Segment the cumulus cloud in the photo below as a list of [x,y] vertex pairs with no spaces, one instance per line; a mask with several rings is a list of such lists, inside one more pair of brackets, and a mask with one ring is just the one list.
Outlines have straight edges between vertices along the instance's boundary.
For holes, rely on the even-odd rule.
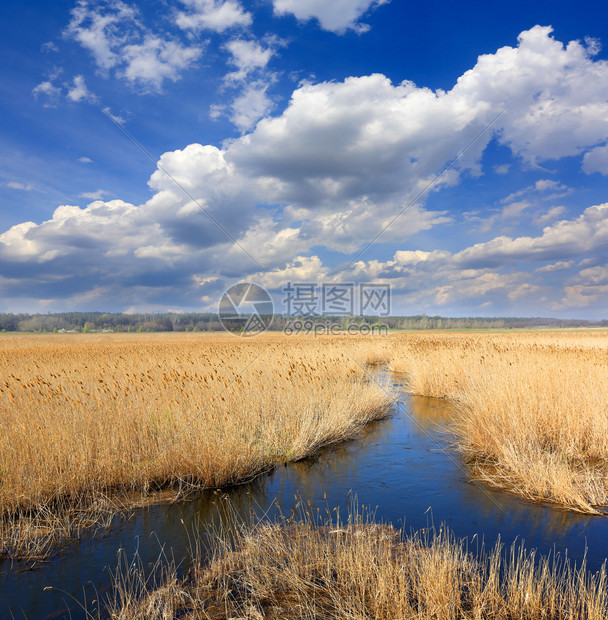
[[222,32],[235,27],[246,27],[252,24],[252,15],[248,12],[244,11],[240,3],[235,0],[180,0],[187,10],[177,12],[175,21],[178,26],[184,30],[197,32],[203,30]]
[[[324,254],[353,252],[383,229],[406,205],[410,205],[378,240],[400,244],[392,260],[359,262],[345,272],[344,278],[382,278],[400,285],[411,303],[427,302],[447,309],[463,298],[480,305],[544,297],[546,270],[532,275],[516,265],[536,262],[556,264],[608,251],[608,204],[590,207],[577,217],[552,223],[537,236],[499,237],[456,251],[407,248],[412,235],[451,223],[451,214],[425,208],[423,196],[413,199],[433,181],[437,172],[475,136],[481,135],[431,187],[432,192],[458,183],[463,175],[481,175],[483,151],[494,136],[528,164],[583,153],[608,139],[608,69],[605,62],[593,60],[593,50],[576,41],[565,46],[551,38],[551,29],[536,27],[520,35],[518,47],[506,47],[482,57],[449,91],[434,91],[405,81],[395,85],[384,75],[352,77],[340,82],[305,84],[295,90],[284,112],[268,118],[270,99],[262,84],[245,81],[253,89],[241,107],[232,106],[233,119],[248,133],[225,142],[222,147],[196,144],[163,155],[149,182],[153,195],[144,205],[97,200],[87,206],[62,206],[48,222],[19,224],[0,236],[0,255],[12,288],[3,290],[4,297],[82,298],[89,292],[132,306],[134,296],[153,305],[164,295],[191,305],[200,301],[199,279],[216,278],[205,286],[221,286],[224,279],[255,275],[269,285],[291,277],[337,277],[321,259]],[[103,12],[78,22],[101,66],[123,72],[130,62],[127,53],[118,61],[112,54],[128,45],[146,45],[146,35],[137,43],[114,44],[120,25]],[[248,74],[266,65],[263,49],[241,47],[235,55],[235,70]],[[501,209],[505,218],[517,218],[533,200],[512,195]],[[542,179],[525,190],[541,197],[567,190],[552,179]],[[107,5],[120,13],[138,29],[137,18],[118,2]],[[547,224],[564,213],[554,208],[543,215]],[[256,258],[256,265],[232,242],[233,237]],[[156,62],[162,47],[153,42],[151,59]],[[506,111],[488,128],[499,109]],[[77,8],[91,10],[83,0]]]
[[476,244],[456,254],[454,258],[459,264],[470,266],[493,266],[520,261],[542,261],[565,257],[579,256],[592,252],[602,252],[608,250],[608,202],[600,205],[589,207],[577,218],[572,220],[563,220],[545,228],[542,235],[537,237],[526,236],[515,238],[504,236],[497,237],[488,242]]
[[275,51],[274,44],[282,44],[277,40],[271,41],[269,45],[263,46],[257,41],[249,39],[231,39],[223,48],[231,54],[228,63],[235,69],[224,76],[224,84],[229,87],[237,88],[239,92],[233,99],[231,103],[211,106],[210,114],[213,119],[226,114],[237,128],[243,132],[251,129],[262,118],[268,115],[275,106],[268,94],[269,87],[277,80],[276,75],[266,68]]
[[106,107],[102,108],[102,110],[105,114],[109,116],[112,121],[120,125],[121,125],[125,124],[126,120],[122,117],[119,115],[112,113],[110,108],[106,106]]
[[[238,165],[252,171],[261,178],[277,200],[317,206],[367,196],[372,199],[411,192],[423,187],[443,164],[450,157],[480,129],[476,111],[456,105],[450,105],[446,97],[407,82],[395,86],[383,74],[348,79],[343,82],[305,85],[295,91],[287,108],[279,117],[262,119],[254,131],[229,146],[230,157]],[[477,169],[477,159],[489,137],[485,136],[456,164],[455,171]],[[444,175],[440,183],[455,183],[458,176],[457,172]]]
[[573,266],[575,261],[558,261],[558,262],[546,265],[542,267],[537,268],[535,272],[545,273],[566,270]]
[[562,206],[556,206],[549,209],[549,210],[536,216],[534,220],[534,223],[540,226],[543,226],[563,215],[566,211],[566,208]]
[[604,284],[608,284],[608,267],[604,265],[600,266],[595,266],[581,270],[576,278],[576,280],[589,284],[595,285]]
[[75,102],[86,101],[95,101],[96,99],[95,95],[88,90],[83,75],[78,75],[74,77],[72,86],[69,89],[67,93],[67,98],[71,101]]
[[608,175],[608,145],[597,147],[586,153],[583,160],[583,169],[587,174],[591,174],[595,172],[599,172],[603,175]]
[[[511,193],[500,201],[504,206],[493,215],[486,217],[481,216],[476,212],[467,215],[469,220],[479,222],[476,229],[482,233],[487,233],[499,222],[504,223],[515,220],[519,222],[523,213],[540,203],[570,194],[573,190],[562,183],[549,179],[539,179],[533,184]],[[567,210],[562,206],[556,206],[535,215],[533,220],[534,224],[542,226],[556,219]],[[503,228],[503,232],[508,231]]]
[[545,192],[552,192],[547,197],[551,199],[556,197],[560,197],[572,192],[572,189],[560,182],[549,179],[539,179],[533,184],[510,194],[500,201],[504,203],[511,202],[526,195],[535,194],[541,194]]
[[287,282],[318,282],[325,279],[329,271],[318,256],[315,255],[311,256],[296,256],[291,260],[282,268],[278,268],[254,274],[255,281],[267,288],[273,290],[279,289],[286,285]]
[[382,231],[381,242],[402,242],[420,232],[428,230],[438,225],[450,223],[454,220],[444,211],[433,211],[425,209],[419,205],[413,205],[404,212],[394,224],[390,223],[401,210],[399,203],[392,200],[373,202],[366,198],[358,200],[349,200],[339,207],[330,205],[319,208],[286,209],[285,214],[288,221],[300,221],[300,237],[306,240],[309,246],[320,245],[342,253],[353,253],[367,245],[370,240]]
[[50,107],[56,104],[61,95],[62,91],[61,87],[55,85],[52,80],[45,80],[40,83],[32,90],[32,94],[37,98],[44,97],[44,107]]
[[129,82],[139,84],[154,91],[160,91],[166,78],[172,81],[179,79],[181,72],[191,66],[201,56],[202,48],[195,46],[185,46],[175,41],[165,40],[153,35],[146,35],[142,43],[125,45],[122,49],[125,64],[120,74],[124,76]]
[[551,36],[552,28],[537,26],[519,35],[517,48],[503,47],[493,54],[480,56],[475,67],[460,77],[453,91],[463,98],[486,102],[496,109],[506,109],[499,121],[501,128],[500,141],[526,161],[532,163],[580,154],[585,149],[605,139],[608,133],[608,62],[592,59],[597,50],[594,46],[586,47],[576,40],[564,45]]
[[502,209],[501,216],[502,219],[506,219],[519,218],[523,211],[527,209],[531,206],[531,203],[527,201],[517,201],[507,205]]
[[384,262],[376,260],[356,262],[343,276],[346,281],[371,281],[390,285],[394,299],[403,307],[414,309],[421,308],[444,313],[456,312],[465,307],[469,312],[474,308],[504,311],[513,304],[537,299],[543,288],[542,283],[531,282],[529,273],[518,271],[506,273],[487,267],[475,269],[463,267],[454,260],[454,255],[447,251],[431,251],[410,250],[396,252],[392,259]]
[[[276,180],[276,194],[286,200],[317,204],[327,199],[343,199],[366,194],[374,196],[422,188],[438,169],[484,128],[500,109],[506,110],[492,128],[484,133],[440,180],[440,184],[455,183],[463,172],[480,174],[479,158],[493,133],[517,155],[531,162],[577,154],[597,143],[599,136],[608,135],[608,63],[591,59],[587,49],[575,41],[565,46],[551,38],[551,28],[536,27],[520,35],[518,48],[504,47],[494,54],[480,57],[475,67],[461,76],[452,90],[434,92],[407,82],[394,85],[383,74],[347,79],[343,82],[305,85],[295,91],[287,108],[280,117],[262,120],[253,133],[231,147],[233,159],[243,166],[254,168],[260,176]],[[540,112],[550,108],[551,114]]]
[[229,82],[243,80],[253,72],[266,67],[275,51],[270,47],[264,47],[254,40],[235,39],[228,42],[225,47],[231,56],[229,62],[236,70],[226,75],[225,79]]
[[572,278],[564,288],[564,295],[561,302],[565,307],[587,307],[592,305],[601,303],[605,304],[608,299],[608,268],[604,265],[582,269],[578,274]]
[[382,4],[387,4],[389,0],[333,0],[333,2],[326,2],[322,0],[273,0],[275,14],[280,15],[290,14],[295,16],[298,20],[305,21],[316,18],[322,28],[339,34],[343,33],[349,28],[361,33],[370,29],[367,25],[358,22],[359,18],[367,12],[373,10]]
[[[86,292],[91,293],[88,303],[114,304],[122,308],[131,305],[166,303],[167,298],[186,307],[200,307],[200,286],[195,283],[194,277],[209,277],[209,271],[227,274],[224,268],[225,249],[232,245],[229,235],[239,238],[251,223],[252,201],[232,179],[230,168],[216,149],[194,145],[183,150],[163,155],[161,159],[162,168],[171,174],[188,190],[188,196],[159,169],[149,181],[156,194],[147,202],[138,206],[119,200],[96,200],[84,208],[74,205],[58,206],[51,219],[39,224],[28,222],[14,226],[0,236],[0,261],[6,264],[2,274],[7,278],[3,288],[9,286],[16,296],[51,299],[66,298],[82,300]],[[201,206],[221,224],[221,229],[212,221]],[[243,272],[243,254],[239,271]]]
[[152,33],[142,24],[138,11],[134,6],[126,4],[120,0],[107,0],[95,4],[88,0],[80,0],[71,13],[71,18],[65,33],[67,37],[76,41],[93,55],[99,71],[107,77],[113,69],[116,75],[132,83],[143,87],[145,91],[159,91],[166,79],[174,81],[178,79],[183,71],[192,65],[202,54],[202,47],[198,45],[186,45],[172,38]]
[[264,117],[274,108],[272,100],[267,96],[268,84],[260,81],[257,81],[247,85],[243,92],[234,99],[230,106],[230,119],[242,132],[251,129],[260,119]]
[[87,0],[79,0],[76,6],[71,10],[71,19],[66,30],[66,35],[79,43],[93,55],[98,66],[102,70],[107,71],[121,62],[119,51],[125,39],[139,34],[139,26],[136,9],[119,0],[111,0],[100,3],[92,3]]

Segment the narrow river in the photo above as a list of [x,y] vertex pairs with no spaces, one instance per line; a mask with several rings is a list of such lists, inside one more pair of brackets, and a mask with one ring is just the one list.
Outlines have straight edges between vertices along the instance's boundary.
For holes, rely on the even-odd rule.
[[[0,563],[0,618],[86,618],[80,604],[87,600],[91,611],[97,607],[90,602],[107,594],[111,581],[110,570],[117,566],[117,551],[122,548],[128,558],[137,550],[144,563],[154,562],[160,554],[161,544],[179,561],[188,554],[188,532],[206,530],[211,523],[228,525],[229,520],[250,518],[253,512],[273,519],[280,511],[287,516],[300,499],[322,510],[338,508],[345,517],[354,502],[375,509],[376,518],[407,529],[445,524],[459,537],[476,537],[490,546],[500,537],[505,545],[523,539],[528,548],[536,548],[545,553],[568,550],[569,557],[579,561],[586,552],[590,570],[597,570],[608,556],[608,518],[577,515],[554,507],[534,504],[472,482],[450,446],[450,437],[446,430],[450,405],[440,400],[409,396],[401,391],[400,405],[391,418],[368,426],[356,440],[322,451],[316,458],[279,468],[251,483],[220,494],[204,492],[194,501],[152,507],[136,511],[131,519],[106,536],[81,542],[67,554],[54,559],[36,570],[21,572],[10,570],[8,562]],[[393,377],[395,388],[399,389],[398,377]]]

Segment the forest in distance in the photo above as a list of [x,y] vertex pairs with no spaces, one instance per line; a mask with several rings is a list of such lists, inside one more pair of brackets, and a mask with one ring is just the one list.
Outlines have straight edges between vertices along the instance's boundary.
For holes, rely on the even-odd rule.
[[[65,312],[61,313],[0,313],[0,332],[32,332],[36,333],[69,332],[169,332],[190,331],[211,332],[223,330],[217,314],[213,313],[116,313],[94,312]],[[272,331],[282,331],[295,320],[310,321],[314,324],[330,324],[346,327],[350,325],[382,325],[391,330],[470,329],[580,328],[608,327],[608,319],[595,320],[536,317],[450,317],[419,315],[382,317],[374,316],[319,316],[301,317],[275,315],[268,329]]]

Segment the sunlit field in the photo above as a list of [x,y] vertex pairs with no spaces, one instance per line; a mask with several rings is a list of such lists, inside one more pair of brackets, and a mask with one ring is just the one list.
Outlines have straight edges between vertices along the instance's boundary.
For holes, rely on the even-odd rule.
[[[287,336],[269,333],[255,338],[203,334],[3,335],[0,341],[0,555],[13,558],[39,558],[51,554],[59,542],[78,537],[83,529],[110,523],[117,512],[168,498],[181,500],[197,490],[242,484],[279,465],[309,457],[325,446],[356,437],[364,426],[394,412],[391,384],[377,368],[392,370],[410,393],[447,399],[452,404],[448,428],[454,432],[451,448],[477,482],[576,512],[600,514],[608,503],[608,332],[586,331],[392,333],[388,336]],[[206,617],[334,618],[456,617],[603,618],[608,614],[605,571],[592,576],[585,568],[538,557],[520,547],[506,554],[497,549],[479,554],[445,532],[404,534],[384,525],[355,519],[345,526],[306,519],[286,524],[269,524],[240,533],[234,548],[221,532],[212,557],[194,554],[189,575],[180,579],[170,564],[163,564],[156,582],[136,565],[116,574],[110,605],[114,618]]]
[[[562,557],[540,557],[519,543],[505,550],[499,544],[490,550],[470,548],[444,529],[418,532],[406,535],[390,526],[363,519],[355,514],[344,524],[303,516],[283,525],[276,523],[241,529],[234,544],[224,535],[205,554],[211,561],[204,561],[199,548],[195,552],[189,577],[180,581],[174,566],[163,564],[151,577],[137,561],[122,565],[115,574],[115,587],[111,605],[112,617],[118,620],[155,620],[178,618],[219,620],[229,618],[302,620],[316,618],[343,620],[378,620],[405,619],[452,620],[468,618],[523,619],[571,619],[602,620],[608,615],[608,592],[605,569],[592,573]],[[148,592],[153,579],[158,579],[158,587]]]
[[503,334],[481,333],[429,333],[398,336],[390,364],[394,370],[406,373],[408,388],[412,393],[446,398],[456,403],[455,428],[460,451],[470,466],[472,475],[492,485],[513,491],[529,499],[552,502],[577,511],[595,514],[608,504],[608,333],[585,331],[545,332],[541,331]]
[[325,445],[353,437],[361,426],[390,413],[391,392],[366,378],[363,367],[373,354],[366,339],[293,339],[270,335],[254,339],[221,336],[181,335],[93,336],[3,336],[0,342],[0,511],[2,518],[0,549],[6,556],[34,553],[23,540],[39,537],[60,528],[68,532],[83,511],[97,506],[99,515],[113,505],[136,503],[156,491],[169,488],[177,493],[196,487],[222,487],[247,480],[279,464],[304,458]]
[[[455,405],[454,425],[458,446],[474,477],[534,500],[547,501],[587,513],[597,512],[608,503],[608,333],[591,331],[537,332],[502,333],[404,333],[383,337],[287,337],[274,333],[251,339],[220,335],[183,334],[3,336],[0,343],[0,503],[3,553],[20,555],[15,541],[55,529],[67,531],[92,507],[96,515],[111,515],[116,506],[137,504],[163,488],[177,493],[200,487],[221,487],[247,480],[281,463],[301,459],[325,445],[355,436],[361,426],[390,412],[390,392],[371,380],[365,364],[389,363],[391,369],[405,374],[406,387],[413,393],[450,399]],[[31,528],[41,518],[44,528]]]
[[[591,575],[584,564],[575,567],[567,560],[537,555],[520,544],[506,551],[499,546],[489,550],[470,549],[443,529],[409,534],[355,515],[345,524],[311,518],[244,529],[237,537],[236,548],[221,532],[211,553],[195,554],[188,578],[180,579],[171,564],[159,566],[153,588],[149,575],[137,562],[116,572],[111,607],[115,618],[346,618],[605,618],[608,613],[608,597],[605,569]],[[356,342],[367,362],[388,363],[412,393],[448,399],[453,405],[450,426],[455,433],[454,448],[466,462],[471,477],[534,501],[550,502],[574,511],[598,514],[608,502],[608,334],[604,332],[536,332],[500,333],[400,333],[366,348]],[[351,351],[355,341],[339,342],[335,344]]]

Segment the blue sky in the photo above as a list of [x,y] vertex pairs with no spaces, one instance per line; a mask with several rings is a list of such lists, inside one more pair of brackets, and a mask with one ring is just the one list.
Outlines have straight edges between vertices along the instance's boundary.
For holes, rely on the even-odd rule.
[[[608,5],[598,2],[416,3],[399,0],[153,0],[145,1],[6,2],[1,9],[0,222],[0,311],[148,311],[213,310],[226,287],[245,279],[264,285],[280,301],[286,282],[373,282],[392,285],[394,313],[605,318],[608,298],[608,62]],[[441,176],[436,174],[461,152]]]

